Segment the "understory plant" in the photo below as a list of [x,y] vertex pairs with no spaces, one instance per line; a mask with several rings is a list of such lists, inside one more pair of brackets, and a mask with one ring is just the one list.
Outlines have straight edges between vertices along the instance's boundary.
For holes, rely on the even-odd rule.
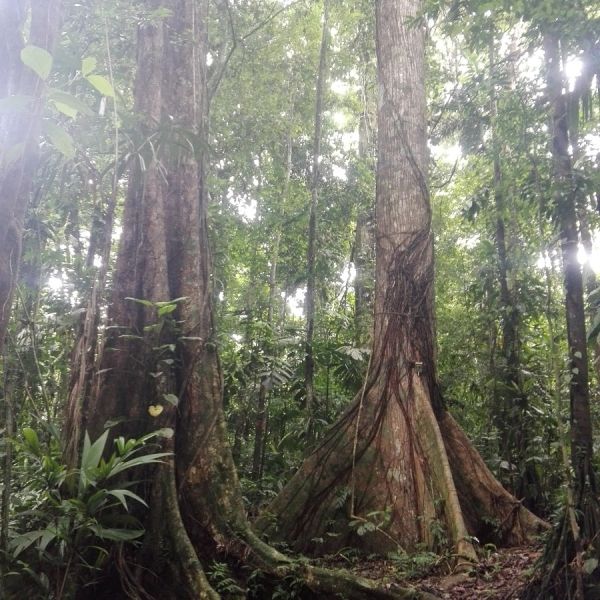
[[115,438],[113,452],[106,458],[105,450],[109,436],[108,428],[93,443],[86,431],[81,453],[80,468],[70,470],[63,462],[58,437],[51,435],[46,445],[32,428],[25,428],[18,446],[22,457],[20,485],[14,496],[14,518],[11,524],[9,549],[6,561],[10,567],[5,581],[8,598],[16,597],[43,598],[47,600],[60,600],[72,597],[75,589],[83,582],[92,583],[112,553],[124,544],[134,544],[145,534],[140,517],[147,503],[129,488],[140,482],[132,470],[160,461],[168,452],[148,452],[154,444],[147,443],[154,438],[172,436],[172,431],[165,429],[153,432],[136,439]]

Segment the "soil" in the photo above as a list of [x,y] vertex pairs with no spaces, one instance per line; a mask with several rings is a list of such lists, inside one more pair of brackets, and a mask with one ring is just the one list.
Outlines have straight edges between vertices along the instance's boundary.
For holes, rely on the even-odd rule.
[[469,572],[438,576],[432,576],[418,582],[418,587],[435,595],[444,600],[518,600],[523,589],[531,579],[533,568],[541,553],[540,548],[524,547],[520,548],[502,549],[493,551]]
[[534,565],[541,552],[539,547],[530,546],[505,549],[484,548],[478,564],[471,569],[457,572],[453,571],[451,566],[452,558],[427,554],[417,555],[411,558],[400,555],[388,559],[374,558],[365,559],[349,558],[342,553],[333,557],[323,558],[326,565],[348,568],[361,576],[380,581],[384,587],[394,588],[396,584],[404,586],[408,584],[418,589],[432,594],[442,600],[518,600],[525,586],[531,579]]

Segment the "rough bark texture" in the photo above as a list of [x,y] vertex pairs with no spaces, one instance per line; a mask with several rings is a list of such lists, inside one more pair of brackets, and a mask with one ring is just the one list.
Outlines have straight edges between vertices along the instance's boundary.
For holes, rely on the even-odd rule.
[[87,258],[87,268],[92,269],[95,254],[91,248],[99,245],[98,237],[101,238],[102,247],[99,253],[102,261],[94,280],[85,311],[80,318],[77,336],[70,357],[70,374],[67,403],[65,409],[65,429],[63,433],[65,441],[64,456],[67,465],[74,467],[77,463],[82,437],[81,427],[83,423],[82,410],[91,393],[97,357],[99,314],[100,303],[105,287],[110,261],[114,215],[115,211],[118,173],[115,177],[112,195],[107,199],[103,225],[101,234],[97,229],[93,231]]
[[559,56],[559,42],[555,36],[547,33],[544,44],[546,56],[548,88],[552,113],[552,150],[563,263],[567,332],[571,373],[570,395],[571,409],[571,433],[573,465],[575,469],[577,494],[581,496],[589,491],[596,492],[596,485],[592,465],[592,430],[589,399],[588,363],[582,271],[577,257],[579,240],[578,235],[573,176],[569,148],[566,101],[562,91],[563,85]]
[[320,183],[320,167],[324,94],[326,74],[329,27],[328,23],[329,5],[328,0],[324,0],[324,6],[323,25],[317,77],[312,164],[311,199],[309,209],[309,217],[307,259],[307,286],[305,300],[306,332],[305,351],[305,401],[309,425],[307,439],[309,445],[313,440],[313,427],[312,423],[315,396],[314,387],[315,365],[313,348],[315,321],[317,226],[317,214]]
[[[288,540],[296,548],[313,552],[330,551],[350,544],[378,552],[400,547],[410,550],[423,543],[434,549],[447,540],[459,555],[474,561],[476,557],[469,535],[481,534],[484,522],[498,522],[495,540],[514,544],[523,541],[544,525],[500,486],[462,432],[441,406],[434,365],[433,276],[433,250],[427,178],[428,164],[424,79],[424,24],[419,20],[420,4],[409,0],[382,0],[376,4],[379,93],[377,192],[377,242],[374,340],[371,362],[364,389],[260,520],[258,525],[273,535]],[[379,525],[361,537],[347,523],[352,519],[357,526],[371,520]]]

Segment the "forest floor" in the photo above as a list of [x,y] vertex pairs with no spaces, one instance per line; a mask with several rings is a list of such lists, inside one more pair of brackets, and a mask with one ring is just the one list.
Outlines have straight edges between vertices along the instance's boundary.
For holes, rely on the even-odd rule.
[[[368,578],[378,580],[391,587],[395,584],[405,585],[409,583],[420,590],[428,592],[443,600],[517,600],[526,584],[530,581],[534,565],[541,552],[539,547],[523,547],[503,549],[488,547],[486,552],[476,567],[467,572],[452,573],[448,559],[431,554],[424,554],[411,557],[396,557],[384,560],[378,559],[364,559],[351,565],[340,563],[339,558],[335,560],[336,566],[349,568],[354,572]],[[335,561],[327,561],[330,566]]]

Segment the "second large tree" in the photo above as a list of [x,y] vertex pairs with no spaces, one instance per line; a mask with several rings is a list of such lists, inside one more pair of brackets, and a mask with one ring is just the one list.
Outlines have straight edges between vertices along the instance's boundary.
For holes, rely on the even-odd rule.
[[428,185],[428,162],[425,83],[425,31],[420,0],[379,0],[376,5],[379,92],[376,224],[377,250],[374,344],[364,389],[268,510],[275,520],[262,520],[263,527],[306,551],[325,551],[351,544],[378,551],[400,547],[409,549],[423,543],[432,548],[447,540],[459,555],[475,559],[471,536],[508,543],[520,543],[544,525],[498,483],[443,405],[436,380],[433,296],[433,243]]

